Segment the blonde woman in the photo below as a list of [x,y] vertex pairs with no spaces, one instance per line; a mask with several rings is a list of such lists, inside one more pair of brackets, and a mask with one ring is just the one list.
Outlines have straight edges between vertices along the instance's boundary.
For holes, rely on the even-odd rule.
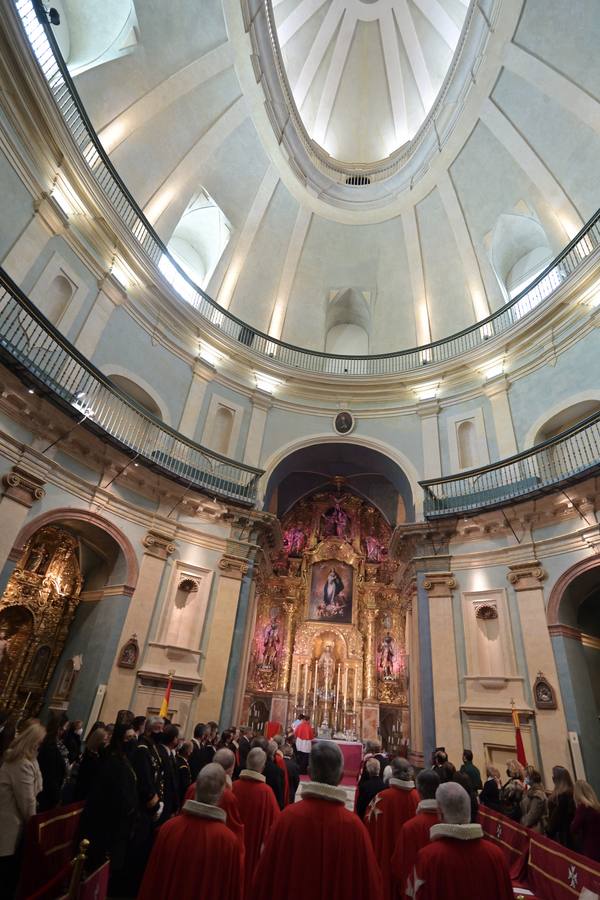
[[571,833],[575,839],[577,847],[581,853],[591,859],[600,862],[600,802],[595,792],[589,783],[583,780],[576,780],[574,787],[574,799],[576,806],[575,816],[571,825]]
[[45,729],[39,722],[33,721],[14,739],[6,751],[0,769],[0,883],[8,898],[13,896],[18,878],[18,855],[23,831],[26,823],[36,812],[36,798],[42,789],[42,778],[37,759],[38,749],[46,733]]

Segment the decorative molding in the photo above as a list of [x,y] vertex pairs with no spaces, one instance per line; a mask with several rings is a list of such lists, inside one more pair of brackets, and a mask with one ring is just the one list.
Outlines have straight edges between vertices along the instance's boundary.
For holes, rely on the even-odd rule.
[[248,561],[242,558],[225,555],[219,560],[219,568],[225,577],[234,578],[240,580],[248,573],[250,567]]
[[146,554],[164,560],[175,551],[176,546],[171,535],[164,532],[149,530],[142,541]]
[[550,633],[560,633],[552,630],[554,626],[559,626],[559,610],[563,595],[566,589],[578,576],[595,568],[600,568],[600,561],[597,556],[592,556],[579,561],[570,567],[558,578],[553,587],[550,596],[547,608],[547,619]]
[[556,691],[541,671],[539,671],[533,686],[533,695],[536,708],[541,709],[557,709]]
[[582,638],[582,634],[580,630],[574,627],[558,623],[548,625],[548,630],[551,637],[560,636],[581,642]]
[[475,615],[476,618],[485,620],[498,619],[498,613],[497,604],[494,602],[485,601],[487,602],[474,603]]
[[425,579],[423,582],[423,587],[428,593],[430,597],[446,597],[451,596],[453,590],[457,588],[458,584],[452,572],[435,572],[425,574]]
[[4,495],[15,502],[24,506],[28,509],[32,507],[35,502],[43,499],[46,493],[43,487],[45,481],[35,476],[18,466],[14,466],[10,472],[2,476],[2,481],[4,488]]
[[140,650],[137,635],[134,633],[122,647],[119,653],[117,665],[122,668],[134,669],[136,667],[139,657]]
[[526,562],[516,563],[509,566],[508,580],[513,586],[516,591],[541,589],[541,582],[547,577],[547,573],[536,559]]

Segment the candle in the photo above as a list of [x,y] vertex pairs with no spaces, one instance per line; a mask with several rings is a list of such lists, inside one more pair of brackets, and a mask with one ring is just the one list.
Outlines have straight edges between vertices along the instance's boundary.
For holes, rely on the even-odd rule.
[[347,710],[347,699],[348,677],[348,668],[346,665],[344,673],[344,686],[343,690],[344,704],[344,709]]
[[305,713],[307,702],[307,698],[308,676],[308,663],[303,663],[304,671],[304,682],[303,705],[303,710]]
[[341,668],[338,664],[337,675],[336,698],[336,717],[339,709],[339,696],[340,690],[341,672]]
[[317,703],[317,668],[318,662],[315,658],[314,686],[313,712],[313,717],[317,716],[316,715]]
[[356,713],[357,690],[357,671],[355,668],[354,673],[354,691],[353,708],[353,712]]
[[295,694],[294,709],[294,718],[295,718],[298,705],[298,698],[300,679],[300,663],[297,663],[296,672]]

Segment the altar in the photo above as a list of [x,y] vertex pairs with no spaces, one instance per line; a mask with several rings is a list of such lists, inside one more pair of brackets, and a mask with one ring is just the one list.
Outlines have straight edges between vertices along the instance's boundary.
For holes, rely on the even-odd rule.
[[320,742],[324,740],[336,744],[340,749],[344,758],[344,777],[356,778],[360,770],[363,752],[363,746],[361,742],[353,741],[344,741],[332,739],[316,738],[312,743]]

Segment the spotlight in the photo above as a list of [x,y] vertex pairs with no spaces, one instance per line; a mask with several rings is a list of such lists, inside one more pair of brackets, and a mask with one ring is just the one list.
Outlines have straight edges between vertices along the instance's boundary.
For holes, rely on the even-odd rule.
[[34,389],[30,388],[29,390],[28,388],[28,393],[32,395],[36,393],[35,392]]
[[79,391],[76,395],[76,399],[80,400],[86,397],[86,392],[84,391]]

